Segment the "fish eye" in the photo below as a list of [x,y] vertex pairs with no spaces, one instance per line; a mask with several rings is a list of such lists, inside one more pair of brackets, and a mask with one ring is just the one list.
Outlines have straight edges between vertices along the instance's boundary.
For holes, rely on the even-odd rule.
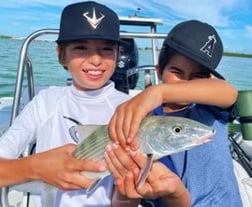
[[182,131],[182,127],[178,125],[177,125],[172,128],[173,132],[176,132],[174,133],[178,134]]

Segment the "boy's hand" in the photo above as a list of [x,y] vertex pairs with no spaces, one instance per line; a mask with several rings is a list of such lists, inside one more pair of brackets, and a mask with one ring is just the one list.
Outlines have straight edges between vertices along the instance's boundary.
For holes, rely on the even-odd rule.
[[105,166],[100,163],[93,161],[82,160],[78,160],[72,157],[72,153],[76,146],[72,144],[67,144],[67,145],[44,152],[36,154],[30,156],[34,179],[42,180],[59,188],[65,190],[74,190],[81,189],[89,187],[93,180],[86,177],[80,174],[80,172],[85,171],[94,171],[98,172],[106,170]]
[[144,165],[147,159],[147,157],[141,153],[133,151],[127,152],[122,149],[119,145],[113,144],[111,147],[111,145],[106,148],[105,158],[108,168],[111,172],[116,181],[116,188],[120,194],[117,195],[121,195],[131,199],[137,199],[141,198],[150,199],[155,199],[163,196],[176,197],[185,191],[185,189],[179,177],[167,168],[166,166],[159,162],[154,162],[148,176],[147,180],[141,188],[136,188],[136,183],[141,169]]
[[137,132],[140,126],[141,122],[144,118],[150,112],[157,107],[162,104],[162,94],[160,90],[160,86],[158,85],[149,87],[128,101],[120,105],[116,110],[109,124],[109,133],[112,141],[118,141],[124,148],[129,146],[134,149],[138,148],[138,144],[135,138],[137,136]]

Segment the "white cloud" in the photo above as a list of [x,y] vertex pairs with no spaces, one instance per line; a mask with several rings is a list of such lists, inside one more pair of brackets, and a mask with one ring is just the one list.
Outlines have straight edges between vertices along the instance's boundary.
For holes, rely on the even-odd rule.
[[251,38],[252,38],[252,25],[245,25],[245,35],[246,33],[248,37]]
[[[209,22],[211,24],[218,26],[225,26],[230,24],[230,14],[226,13],[231,11],[234,12],[238,10],[243,7],[244,9],[248,4],[249,0],[224,0],[220,1],[206,0],[200,0],[202,1],[194,0],[189,1],[187,0],[171,0],[167,1],[153,0],[148,1],[142,0],[137,0],[133,1],[123,0],[118,1],[110,0],[97,0],[97,2],[107,5],[115,10],[120,14],[129,15],[133,15],[137,8],[141,8],[140,15],[158,18],[162,18],[168,23],[174,24],[174,21],[177,21],[185,19],[190,19],[194,18]],[[0,1],[0,7],[19,7],[32,5],[35,6],[45,5],[53,6],[62,7],[66,5],[77,1],[63,0],[59,1],[45,0],[24,0],[20,1],[12,0],[6,1]]]
[[[159,18],[163,20],[165,24],[164,26],[158,28],[158,31],[163,32],[168,32],[172,26],[183,20],[192,19],[198,19],[209,23],[216,27],[218,31],[221,35],[225,43],[231,47],[236,41],[237,45],[244,37],[248,38],[252,38],[252,27],[250,24],[251,20],[252,0],[220,0],[216,1],[210,0],[171,0],[167,1],[153,0],[145,1],[147,0],[122,0],[118,1],[112,0],[97,0],[97,2],[104,4],[116,11],[119,16],[124,16],[133,15],[137,10],[137,8],[141,8],[139,15],[154,18]],[[81,0],[62,0],[58,1],[48,0],[24,0],[20,1],[12,0],[0,1],[1,14],[10,21],[4,21],[0,33],[14,34],[11,30],[16,30],[15,34],[27,32],[31,33],[29,28],[58,27],[60,13],[64,6],[74,2],[78,2]],[[6,12],[10,10],[14,12]],[[14,25],[20,25],[20,27]]]

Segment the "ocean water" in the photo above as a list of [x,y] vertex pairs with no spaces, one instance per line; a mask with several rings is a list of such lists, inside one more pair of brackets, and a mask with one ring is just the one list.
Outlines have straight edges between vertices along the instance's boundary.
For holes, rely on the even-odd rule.
[[[38,41],[34,41],[30,46],[28,52],[29,58],[33,61],[33,66],[35,85],[43,87],[50,85],[65,85],[66,81],[69,76],[68,72],[63,69],[58,63],[57,56],[55,50],[56,45],[54,42]],[[9,96],[13,96],[14,92],[19,58],[19,53],[23,40],[3,39],[0,38],[0,97]],[[238,90],[252,90],[252,58],[228,57],[224,56],[217,70],[225,77],[227,81],[234,85]],[[152,57],[150,51],[146,50],[139,50],[139,65],[152,64]],[[144,82],[139,82],[137,86],[141,88]],[[23,82],[26,84],[26,81]]]

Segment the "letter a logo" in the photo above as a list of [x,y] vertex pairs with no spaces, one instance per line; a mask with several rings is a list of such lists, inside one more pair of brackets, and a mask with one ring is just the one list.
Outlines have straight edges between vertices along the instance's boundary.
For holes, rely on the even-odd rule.
[[215,45],[217,41],[215,37],[215,35],[210,35],[212,36],[208,36],[208,40],[203,46],[200,50],[204,53],[208,55],[210,57],[212,57],[213,52],[215,47]]

